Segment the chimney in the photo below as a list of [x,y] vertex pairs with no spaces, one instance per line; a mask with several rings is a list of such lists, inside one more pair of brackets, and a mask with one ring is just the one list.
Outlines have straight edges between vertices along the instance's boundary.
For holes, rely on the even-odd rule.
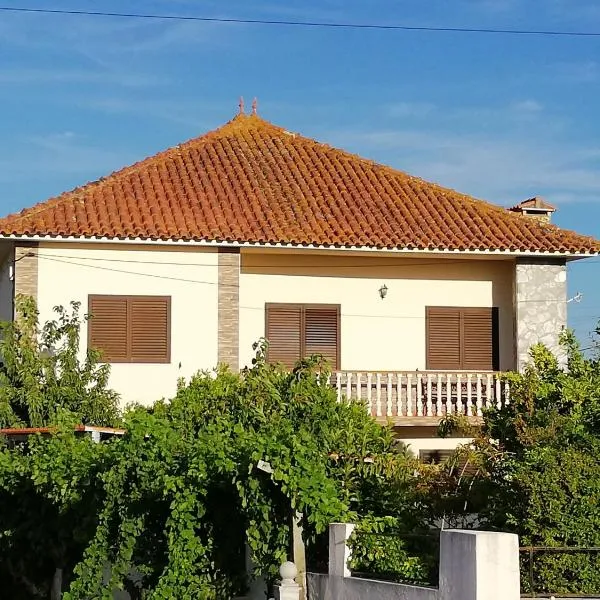
[[546,223],[550,223],[552,214],[556,211],[556,208],[539,197],[533,197],[518,204],[508,209],[509,211],[521,214],[525,216],[539,220]]

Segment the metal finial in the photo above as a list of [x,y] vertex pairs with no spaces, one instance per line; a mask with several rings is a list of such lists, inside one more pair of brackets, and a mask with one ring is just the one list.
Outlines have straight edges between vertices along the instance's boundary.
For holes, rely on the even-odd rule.
[[258,102],[256,96],[253,100],[252,105],[252,113],[253,115],[257,115]]
[[244,114],[245,112],[245,106],[243,97],[240,97],[239,106],[239,114]]

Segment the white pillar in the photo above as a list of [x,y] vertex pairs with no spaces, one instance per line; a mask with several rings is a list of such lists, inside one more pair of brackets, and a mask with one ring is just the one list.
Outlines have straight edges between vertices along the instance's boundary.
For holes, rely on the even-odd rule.
[[281,580],[279,584],[275,585],[275,600],[300,600],[300,586],[296,583],[295,578],[298,573],[296,566],[293,562],[286,562],[281,565],[280,570]]
[[300,596],[300,600],[306,600],[306,568],[305,547],[303,539],[303,530],[301,525],[302,515],[301,513],[296,513],[292,525],[293,549],[293,561],[298,571],[296,579],[301,588]]
[[330,576],[347,577],[351,576],[350,570],[348,566],[351,552],[347,542],[355,527],[353,524],[339,523],[333,523],[329,525],[329,567],[328,571]]
[[518,536],[514,534],[460,530],[446,530],[441,532],[439,596],[440,600],[520,600],[519,556]]

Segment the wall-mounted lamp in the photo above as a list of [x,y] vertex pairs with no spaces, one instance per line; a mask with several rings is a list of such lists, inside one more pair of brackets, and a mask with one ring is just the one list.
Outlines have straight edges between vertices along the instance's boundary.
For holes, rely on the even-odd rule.
[[384,283],[379,289],[379,294],[382,300],[386,298],[388,291],[388,289],[386,285]]

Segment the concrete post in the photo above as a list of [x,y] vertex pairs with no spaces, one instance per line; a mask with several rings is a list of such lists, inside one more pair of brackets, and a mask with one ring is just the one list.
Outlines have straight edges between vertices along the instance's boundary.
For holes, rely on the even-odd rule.
[[514,534],[460,530],[446,530],[441,532],[439,596],[440,600],[520,600],[519,556],[518,536]]
[[329,566],[328,571],[330,576],[345,577],[350,577],[351,575],[348,565],[350,558],[351,552],[347,542],[355,527],[353,524],[337,523],[333,523],[329,525]]
[[294,517],[292,527],[293,549],[293,561],[298,571],[296,579],[301,588],[300,596],[300,600],[306,600],[306,566],[305,547],[303,537],[303,530],[301,525],[302,515],[301,513],[296,513]]
[[281,565],[280,570],[281,579],[280,583],[275,586],[275,600],[300,600],[300,595],[301,587],[296,583],[295,578],[298,573],[296,566],[293,562],[286,562]]

